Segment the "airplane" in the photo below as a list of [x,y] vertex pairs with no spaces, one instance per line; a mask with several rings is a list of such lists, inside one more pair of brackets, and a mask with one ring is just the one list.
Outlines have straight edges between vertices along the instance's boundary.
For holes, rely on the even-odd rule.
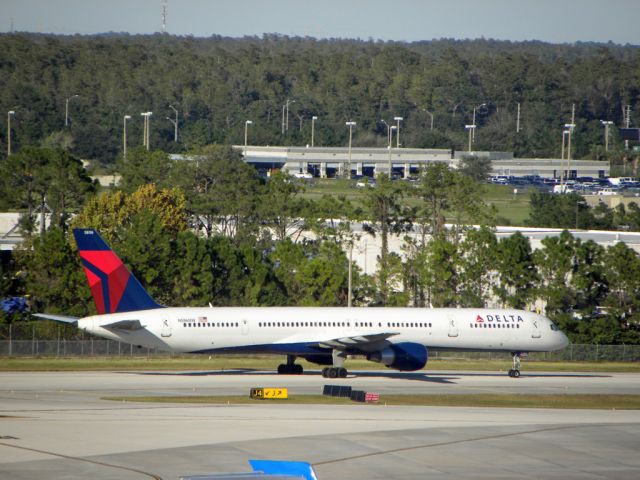
[[514,364],[508,375],[520,377],[520,356],[527,352],[542,352],[558,350],[568,346],[568,338],[551,320],[535,312],[513,309],[457,308],[339,307],[213,307],[167,307],[157,304],[95,229],[73,229],[79,252],[98,314],[82,318],[41,313],[34,316],[75,325],[84,332],[120,342],[177,353],[200,354],[233,353],[286,355],[286,362],[278,366],[278,374],[303,374],[303,366],[294,362],[299,358],[323,366],[322,375],[329,378],[345,378],[348,373],[343,364],[349,355],[361,356],[399,371],[415,371],[423,369],[427,363],[430,350],[497,351],[511,352]]

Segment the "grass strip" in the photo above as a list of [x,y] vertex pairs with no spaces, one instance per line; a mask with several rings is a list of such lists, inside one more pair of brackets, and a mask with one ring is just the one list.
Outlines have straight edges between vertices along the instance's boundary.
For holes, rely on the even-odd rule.
[[[381,395],[378,405],[476,407],[574,409],[607,409],[636,410],[640,409],[640,395],[606,395],[574,394],[559,395],[551,394],[532,395],[516,394],[444,394],[442,395]],[[260,400],[252,399],[247,396],[148,396],[104,397],[104,400],[124,402],[138,402],[161,403],[231,405],[262,404],[305,404],[354,405],[358,404],[349,399],[324,396],[320,395],[292,395],[287,399],[280,399]]]
[[[183,371],[240,370],[275,371],[282,358],[278,356],[219,356],[211,358],[204,357],[179,357],[175,358],[165,357],[124,357],[24,358],[11,357],[0,359],[0,371],[149,371]],[[524,361],[522,367],[523,372],[629,372],[640,372],[640,362],[612,362]],[[445,360],[435,359],[429,361],[424,371],[465,371],[506,372],[511,366],[510,360]],[[392,371],[385,367],[375,363],[359,359],[352,359],[347,362],[346,367],[351,371],[356,372],[360,370],[377,370]],[[321,367],[301,360],[304,370],[319,371]]]

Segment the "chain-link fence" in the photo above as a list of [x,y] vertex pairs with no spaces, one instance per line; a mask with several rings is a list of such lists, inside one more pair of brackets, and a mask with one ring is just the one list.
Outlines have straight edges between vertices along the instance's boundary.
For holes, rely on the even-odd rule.
[[[152,357],[170,356],[171,354],[161,350],[135,346],[124,342],[102,339],[85,334],[73,327],[47,322],[22,322],[18,324],[0,326],[0,357],[89,357],[93,356],[126,357]],[[529,354],[529,360],[548,361],[614,361],[629,362],[640,361],[640,345],[606,345],[572,344],[564,349],[556,352],[534,352]],[[429,351],[431,359],[463,359],[510,360],[509,352],[469,352],[438,350]]]
[[[537,361],[605,361],[628,362],[640,361],[640,345],[608,345],[586,344],[571,344],[564,349],[554,352],[532,352],[528,354],[528,360]],[[482,359],[489,360],[510,360],[511,356],[509,352],[471,352],[449,351],[429,351],[430,359],[469,359],[478,360]]]

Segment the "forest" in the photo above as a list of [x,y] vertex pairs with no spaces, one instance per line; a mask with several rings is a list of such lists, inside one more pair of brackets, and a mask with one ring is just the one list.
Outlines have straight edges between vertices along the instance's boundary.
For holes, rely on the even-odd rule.
[[[245,120],[253,121],[249,143],[261,145],[306,145],[310,139],[311,118],[315,116],[315,145],[343,146],[349,135],[344,121],[357,121],[353,146],[386,146],[386,123],[402,116],[402,146],[464,149],[468,138],[464,126],[475,120],[477,150],[513,151],[520,157],[559,157],[563,126],[574,118],[574,158],[633,161],[614,130],[608,152],[604,151],[602,119],[623,125],[625,106],[629,106],[631,125],[637,125],[640,82],[640,48],[610,44],[552,45],[538,42],[466,41],[444,40],[412,43],[296,38],[273,35],[246,38],[107,35],[95,36],[63,36],[17,33],[0,35],[0,101],[12,126],[0,129],[0,141],[7,144],[10,131],[12,154],[0,153],[0,207],[21,212],[20,229],[27,241],[0,265],[0,297],[27,297],[31,310],[81,316],[94,310],[69,230],[75,226],[98,228],[159,303],[180,305],[347,305],[348,251],[353,240],[352,221],[364,224],[364,235],[379,237],[382,247],[376,274],[367,275],[354,266],[354,306],[507,306],[543,310],[577,343],[640,344],[640,258],[623,243],[605,247],[576,239],[567,232],[544,241],[543,248],[534,251],[523,235],[497,239],[495,211],[481,201],[483,184],[471,172],[434,165],[425,169],[414,187],[381,176],[359,204],[335,195],[311,201],[302,195],[305,186],[279,173],[265,181],[228,146],[243,143]],[[531,195],[530,226],[634,228],[640,224],[640,208],[586,209],[578,195]],[[102,190],[88,175],[80,159],[98,161],[100,171],[121,173],[123,182],[115,189]],[[169,161],[169,152],[189,152],[200,156],[197,162]],[[144,112],[150,112],[150,150],[142,147]],[[388,250],[389,235],[406,236],[402,253]],[[22,322],[31,318],[24,314],[0,313],[0,323]],[[45,228],[38,224],[37,209],[46,203],[51,217]],[[314,241],[296,242],[301,231],[313,232]],[[128,128],[128,156],[123,158],[123,132]]]
[[[638,125],[638,103],[640,84],[640,47],[585,43],[568,45],[487,40],[439,40],[411,43],[352,40],[321,40],[273,35],[240,38],[113,34],[94,36],[69,36],[17,33],[0,35],[0,103],[6,112],[11,111],[11,139],[14,152],[28,146],[61,146],[80,158],[99,160],[106,167],[113,166],[122,152],[124,116],[129,114],[128,139],[131,147],[142,144],[143,120],[139,113],[151,112],[150,141],[152,148],[170,152],[190,151],[210,144],[242,144],[245,120],[253,121],[249,142],[258,145],[304,145],[310,143],[311,116],[315,116],[315,144],[319,146],[345,145],[348,135],[344,121],[357,121],[353,146],[385,146],[387,129],[381,120],[402,116],[402,145],[408,147],[465,148],[467,136],[464,126],[473,122],[475,112],[477,150],[512,151],[519,157],[559,157],[563,125],[574,120],[574,157],[616,160],[630,156],[622,148],[616,129],[612,129],[610,153],[604,151],[602,120],[613,121],[618,127],[626,124],[625,107],[629,106],[631,126]],[[2,128],[0,140],[7,145],[7,128]],[[177,117],[178,141],[174,142],[174,122]],[[283,123],[284,106],[289,110]],[[518,105],[521,119],[517,126]]]

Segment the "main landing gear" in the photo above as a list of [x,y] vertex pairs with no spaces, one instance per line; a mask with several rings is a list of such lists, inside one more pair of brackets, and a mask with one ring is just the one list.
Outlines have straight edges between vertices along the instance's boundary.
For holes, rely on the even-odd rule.
[[292,355],[287,355],[287,364],[280,364],[277,369],[277,374],[291,374],[298,375],[303,374],[303,369],[302,365],[296,364],[295,363],[296,356]]
[[346,378],[348,373],[346,369],[342,367],[325,367],[322,371],[322,376],[325,378]]
[[513,353],[513,368],[509,370],[508,375],[513,378],[516,378],[520,377],[520,370],[521,364],[520,360],[521,354],[519,353]]

